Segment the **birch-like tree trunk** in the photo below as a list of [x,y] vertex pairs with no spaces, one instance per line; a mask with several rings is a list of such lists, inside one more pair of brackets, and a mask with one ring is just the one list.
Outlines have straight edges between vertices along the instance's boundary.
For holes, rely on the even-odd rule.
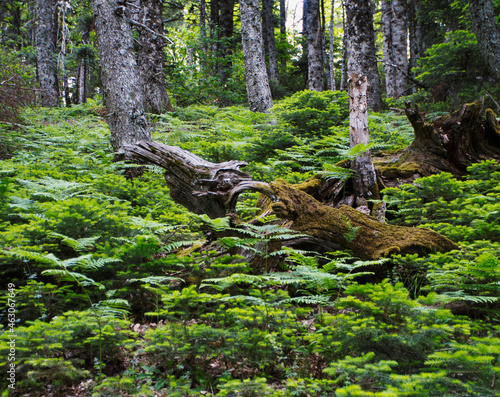
[[273,104],[266,68],[263,41],[260,13],[260,5],[259,0],[239,0],[241,16],[241,29],[247,91],[250,110],[257,112],[268,112]]
[[159,114],[172,109],[166,89],[166,85],[164,71],[164,57],[163,48],[167,44],[167,40],[163,35],[164,30],[163,25],[162,12],[163,4],[162,0],[141,0],[138,3],[140,7],[140,12],[135,15],[137,19],[138,37],[138,43],[137,60],[140,78],[144,96],[144,107],[147,112]]
[[307,37],[308,67],[308,89],[316,91],[323,91],[324,87],[323,56],[323,47],[320,12],[320,0],[304,0],[304,13],[305,21],[304,25],[307,29],[306,33]]
[[387,97],[398,98],[406,93],[407,87],[407,83],[406,76],[408,67],[407,44],[408,35],[407,34],[406,11],[406,0],[382,0],[382,15],[384,67]]
[[[350,117],[350,147],[353,148],[359,144],[368,145],[369,141],[367,94],[368,85],[367,76],[360,76],[353,72],[349,77]],[[369,213],[367,200],[376,199],[380,199],[377,183],[375,169],[372,162],[370,151],[367,150],[352,161],[351,168],[356,173],[353,177],[353,186],[358,208],[360,207],[363,212]]]
[[134,50],[132,31],[130,24],[130,11],[120,2],[108,0],[93,0],[92,4],[95,21],[95,26],[101,66],[101,77],[103,88],[103,95],[107,113],[107,119],[110,129],[110,140],[114,150],[122,153],[124,144],[134,144],[139,141],[144,140],[149,141],[151,137],[143,105],[143,93]]
[[[89,55],[90,55],[88,50],[80,49],[77,54],[78,62],[74,97],[72,101],[76,104],[82,104],[87,102],[89,90],[88,84],[90,75]],[[86,25],[82,29],[80,39],[80,44],[87,47],[90,43],[90,32],[91,26]],[[87,9],[87,0],[82,0],[81,5],[82,9]]]
[[496,20],[492,0],[469,0],[469,9],[473,27],[481,53],[485,59],[494,75],[497,80],[500,81],[500,32]]
[[42,106],[49,107],[54,107],[59,106],[59,87],[57,71],[56,54],[58,23],[58,11],[57,0],[37,0],[37,15],[36,38],[37,64],[37,72],[40,85]]
[[374,39],[373,14],[371,0],[345,0],[346,14],[347,51],[348,63],[347,70],[349,76],[355,73],[361,76],[366,76],[368,81],[367,103],[369,108],[376,111],[382,109],[381,86],[377,65],[375,43]]
[[269,80],[279,81],[279,72],[277,50],[276,41],[274,31],[275,30],[273,12],[274,0],[262,0],[263,10],[264,33],[266,38],[267,45],[268,63],[269,63],[268,74]]

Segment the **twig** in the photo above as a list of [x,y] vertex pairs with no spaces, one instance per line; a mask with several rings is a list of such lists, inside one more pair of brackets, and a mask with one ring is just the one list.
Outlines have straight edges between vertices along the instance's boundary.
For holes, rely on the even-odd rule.
[[494,102],[497,107],[497,113],[500,112],[500,106],[497,102],[488,91],[486,91],[486,95]]
[[136,21],[131,19],[130,22],[132,24],[141,27],[145,29],[149,32],[155,35],[164,39],[170,44],[174,44],[172,40],[165,36],[156,32],[145,25]]

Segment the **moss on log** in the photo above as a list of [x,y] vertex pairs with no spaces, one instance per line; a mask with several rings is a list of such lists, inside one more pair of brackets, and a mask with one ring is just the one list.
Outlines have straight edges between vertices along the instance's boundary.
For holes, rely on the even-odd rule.
[[338,209],[330,207],[321,203],[305,192],[283,181],[275,181],[269,185],[271,194],[277,198],[271,205],[273,212],[280,218],[287,221],[287,225],[292,229],[307,235],[311,238],[296,242],[322,247],[327,250],[344,249],[351,251],[353,255],[362,259],[375,259],[393,254],[406,254],[417,253],[422,254],[439,251],[444,252],[459,248],[452,241],[436,232],[427,229],[404,227],[385,224],[350,207],[343,205]]

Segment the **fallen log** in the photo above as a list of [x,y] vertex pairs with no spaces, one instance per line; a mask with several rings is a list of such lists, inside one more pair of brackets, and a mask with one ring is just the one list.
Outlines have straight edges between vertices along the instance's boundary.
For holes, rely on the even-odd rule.
[[317,179],[295,186],[282,181],[277,181],[270,184],[251,180],[251,175],[239,170],[247,163],[236,161],[214,164],[177,147],[153,142],[141,142],[136,145],[126,145],[127,157],[139,162],[157,165],[166,169],[165,178],[170,189],[173,200],[191,211],[199,214],[204,213],[213,218],[225,216],[234,213],[238,195],[245,191],[257,191],[269,197],[270,201],[267,211],[275,214],[288,227],[307,235],[289,243],[299,245],[303,248],[322,251],[348,250],[356,257],[363,259],[375,259],[393,254],[426,253],[434,251],[447,251],[458,248],[453,242],[431,230],[402,227],[385,224],[348,206],[342,206],[338,209],[322,204],[316,197],[322,180]]

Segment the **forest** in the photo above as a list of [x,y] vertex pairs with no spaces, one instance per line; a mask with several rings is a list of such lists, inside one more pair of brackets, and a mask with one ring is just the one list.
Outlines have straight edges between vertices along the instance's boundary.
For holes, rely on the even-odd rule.
[[0,7],[0,396],[54,397],[313,396],[500,396],[500,64],[500,0],[3,0]]

